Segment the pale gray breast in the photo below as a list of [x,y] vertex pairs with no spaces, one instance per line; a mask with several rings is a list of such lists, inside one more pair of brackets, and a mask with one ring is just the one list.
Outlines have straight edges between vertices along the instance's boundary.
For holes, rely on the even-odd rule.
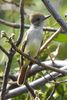
[[27,35],[27,43],[25,49],[25,51],[24,52],[28,54],[28,53],[31,54],[32,57],[35,57],[37,54],[40,48],[43,37],[43,29],[41,28],[42,29],[38,28],[40,29],[36,28],[37,29],[31,28],[33,29],[30,29],[26,32],[28,32]]
[[41,43],[41,42],[43,38],[43,30],[40,26],[39,28],[33,28],[29,29],[28,34],[28,42],[34,42],[35,43],[36,42]]

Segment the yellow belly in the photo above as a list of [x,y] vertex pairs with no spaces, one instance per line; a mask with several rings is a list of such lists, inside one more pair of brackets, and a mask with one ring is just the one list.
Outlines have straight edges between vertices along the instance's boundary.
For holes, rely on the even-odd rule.
[[36,43],[37,44],[33,43],[31,44],[30,44],[25,47],[25,52],[24,50],[25,53],[30,55],[31,57],[35,57],[37,54],[39,50],[40,46],[40,45]]

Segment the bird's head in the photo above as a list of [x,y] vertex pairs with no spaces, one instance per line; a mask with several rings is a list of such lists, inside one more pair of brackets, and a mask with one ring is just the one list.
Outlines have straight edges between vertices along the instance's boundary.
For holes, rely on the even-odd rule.
[[50,17],[50,15],[46,16],[42,15],[43,14],[35,13],[37,14],[32,14],[30,17],[30,19],[31,23],[35,26],[39,26],[44,23],[43,22],[43,21],[48,18]]

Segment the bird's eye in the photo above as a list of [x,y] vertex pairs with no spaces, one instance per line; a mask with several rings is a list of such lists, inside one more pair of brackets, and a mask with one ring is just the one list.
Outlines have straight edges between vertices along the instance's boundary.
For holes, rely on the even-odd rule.
[[37,21],[41,20],[39,19],[41,18],[37,18]]

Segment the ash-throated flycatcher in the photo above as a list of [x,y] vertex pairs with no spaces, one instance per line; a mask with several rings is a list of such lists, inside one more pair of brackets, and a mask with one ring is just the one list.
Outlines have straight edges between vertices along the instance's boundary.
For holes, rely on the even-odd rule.
[[[45,16],[41,14],[37,13],[30,16],[31,25],[27,32],[26,31],[26,36],[23,41],[25,41],[23,43],[25,44],[24,53],[25,53],[31,56],[32,57],[36,57],[40,48],[43,38],[43,21],[51,16]],[[27,58],[24,58],[23,65],[21,66],[20,73],[18,77],[17,82],[19,85],[23,84],[25,77],[28,66],[30,62]]]

